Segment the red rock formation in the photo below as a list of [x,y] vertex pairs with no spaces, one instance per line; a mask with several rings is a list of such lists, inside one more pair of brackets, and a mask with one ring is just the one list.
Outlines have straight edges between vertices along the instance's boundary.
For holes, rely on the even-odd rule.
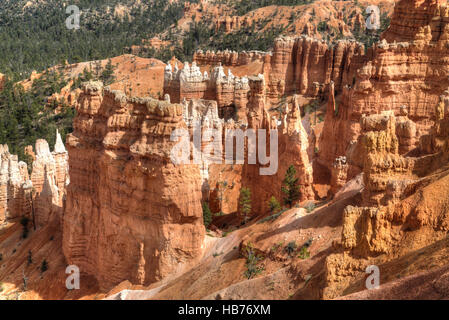
[[[19,162],[17,156],[9,154],[8,145],[0,146],[0,224],[6,220],[24,216],[32,218],[35,227],[42,227],[54,221],[59,223],[62,216],[62,210],[65,192],[65,187],[68,181],[68,174],[67,153],[62,142],[60,135],[56,131],[56,143],[54,152],[50,154],[48,143],[41,139],[36,141],[36,155],[32,167],[31,177],[29,177],[26,162]],[[30,145],[27,149],[30,156],[34,154],[32,147]]]
[[276,173],[268,175],[261,175],[260,168],[265,167],[258,164],[254,165],[245,163],[242,174],[242,185],[250,188],[254,197],[252,205],[254,214],[263,214],[268,211],[267,202],[273,196],[282,201],[284,195],[281,193],[282,183],[285,177],[285,173],[290,165],[293,165],[296,169],[301,195],[299,200],[301,201],[314,199],[314,193],[312,189],[313,177],[313,172],[307,151],[309,143],[307,133],[302,125],[298,100],[294,97],[291,105],[287,110],[279,127],[276,119],[270,119],[268,113],[265,109],[264,104],[265,95],[260,90],[256,89],[256,84],[262,86],[263,82],[259,81],[254,81],[250,78],[251,93],[254,97],[250,99],[248,116],[249,128],[262,129],[266,130],[267,134],[267,154],[271,151],[268,137],[272,136],[275,129],[278,135],[277,164],[278,162]]
[[321,136],[319,160],[329,168],[336,157],[345,155],[350,145],[356,141],[361,131],[359,120],[363,114],[373,114],[392,109],[396,115],[406,114],[417,125],[410,127],[410,121],[398,127],[399,139],[401,143],[400,153],[404,153],[413,149],[416,143],[414,135],[421,136],[428,133],[433,124],[434,106],[438,103],[440,95],[449,87],[449,69],[446,62],[446,58],[449,52],[446,44],[449,37],[449,28],[446,24],[447,8],[441,5],[439,1],[428,0],[424,1],[404,0],[397,3],[390,27],[383,35],[383,40],[367,53],[368,60],[357,73],[354,85],[343,89],[337,112],[326,114],[325,125],[326,129]]
[[18,156],[9,154],[8,145],[0,145],[0,225],[8,219],[12,219],[23,216],[30,215],[31,211],[31,197],[32,187],[28,175],[27,167],[26,163],[18,161]]
[[215,66],[220,64],[224,66],[241,66],[248,65],[252,62],[257,61],[263,61],[263,59],[268,53],[257,51],[241,52],[229,51],[229,50],[214,52],[209,50],[205,52],[200,50],[194,53],[193,60],[200,66]]
[[201,255],[204,232],[201,209],[201,177],[198,165],[174,165],[170,160],[170,151],[176,143],[169,140],[174,129],[184,126],[182,119],[182,106],[148,98],[128,98],[121,92],[104,89],[101,83],[93,82],[86,85],[80,97],[74,122],[74,131],[67,139],[71,182],[67,190],[66,210],[64,215],[63,250],[69,263],[78,265],[81,271],[94,275],[104,289],[127,279],[133,283],[147,284],[181,271],[192,263]]
[[[440,7],[446,1],[438,0],[403,0],[396,3],[394,11],[389,28],[382,37],[389,43],[395,42],[409,42],[418,39],[423,29],[428,27],[430,25],[438,26],[441,22],[441,17],[447,17],[447,10],[446,6]],[[435,32],[436,39],[438,39],[439,34]],[[434,33],[432,29],[430,33]],[[440,19],[435,19],[436,16]]]
[[36,158],[33,164],[33,170],[31,176],[32,185],[36,193],[35,198],[35,206],[34,215],[35,225],[39,228],[53,222],[60,223],[62,218],[64,201],[66,190],[66,186],[69,182],[68,169],[68,155],[60,136],[59,132],[56,132],[56,141],[54,153],[50,151],[47,141],[41,139],[36,141]]
[[404,187],[413,179],[412,171],[414,168],[414,161],[399,155],[399,140],[396,134],[396,119],[393,113],[388,111],[378,115],[374,115],[362,118],[363,135],[359,142],[364,146],[364,160],[363,167],[365,188],[362,197],[365,205],[375,206],[388,204],[386,199],[389,195],[388,189],[394,189],[401,185]]
[[227,117],[236,110],[245,110],[247,102],[247,96],[249,89],[247,76],[241,78],[234,76],[229,69],[227,76],[221,64],[214,68],[211,76],[207,72],[201,73],[200,69],[194,61],[191,66],[186,62],[182,70],[179,70],[177,64],[172,68],[171,64],[168,64],[165,71],[164,88],[164,93],[169,95],[172,102],[179,103],[185,100],[197,99],[216,100],[219,108],[219,113],[221,117]]
[[340,157],[335,160],[331,170],[331,185],[330,194],[334,195],[347,183],[348,166],[347,162],[346,157]]
[[270,98],[276,99],[283,95],[297,93],[316,97],[323,94],[323,91],[331,81],[334,81],[336,90],[339,91],[347,84],[351,84],[356,71],[363,61],[364,48],[361,44],[349,41],[338,41],[335,46],[330,46],[324,42],[306,36],[302,36],[297,38],[281,37],[275,40],[273,54],[270,62],[268,82],[268,94]]
[[[365,273],[365,268],[369,265],[376,265],[386,272],[385,265],[390,264],[392,260],[407,259],[407,254],[425,247],[446,238],[448,226],[447,207],[447,193],[449,182],[446,163],[449,158],[449,113],[444,107],[445,96],[437,107],[435,121],[437,125],[430,135],[431,147],[427,149],[433,153],[417,157],[407,157],[399,155],[399,139],[396,129],[396,119],[392,111],[362,118],[361,125],[363,132],[357,143],[364,146],[364,163],[363,167],[365,187],[362,193],[362,202],[360,207],[349,206],[344,210],[342,237],[337,246],[341,246],[342,252],[331,255],[326,260],[326,278],[327,286],[324,291],[324,297],[329,298],[341,295],[344,290],[362,290],[364,285],[358,278]],[[410,274],[408,269],[400,273]],[[420,268],[412,271],[419,272]],[[447,258],[442,256],[443,261]]]
[[215,23],[216,25],[216,31],[223,30],[227,33],[237,30],[238,30],[243,27],[247,27],[252,25],[252,21],[248,17],[234,16],[226,16],[224,17],[219,17]]

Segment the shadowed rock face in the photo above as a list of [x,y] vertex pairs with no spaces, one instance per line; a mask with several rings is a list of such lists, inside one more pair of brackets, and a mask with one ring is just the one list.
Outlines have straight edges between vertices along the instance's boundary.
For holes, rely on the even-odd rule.
[[172,131],[185,125],[182,119],[182,106],[152,99],[127,98],[122,93],[104,89],[101,83],[92,82],[86,85],[77,105],[78,114],[74,121],[74,131],[67,139],[71,182],[68,188],[63,233],[63,251],[69,263],[78,265],[81,271],[96,276],[101,286],[106,288],[127,279],[136,284],[147,284],[181,271],[201,255],[204,235],[201,207],[201,179],[199,167],[195,165],[185,165],[175,166],[170,160],[170,151],[176,142],[169,141]]

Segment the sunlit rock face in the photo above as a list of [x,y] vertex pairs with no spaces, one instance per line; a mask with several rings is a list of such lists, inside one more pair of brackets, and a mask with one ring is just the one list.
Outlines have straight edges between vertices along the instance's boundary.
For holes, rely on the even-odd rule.
[[106,89],[98,82],[91,82],[85,86],[77,105],[77,116],[74,121],[74,132],[66,138],[69,155],[70,184],[67,190],[67,198],[64,216],[63,251],[69,263],[78,265],[81,271],[94,275],[105,288],[125,280],[138,284],[147,284],[184,270],[201,256],[205,228],[202,221],[201,196],[201,176],[199,166],[190,164],[175,166],[170,159],[170,153],[176,142],[169,140],[174,129],[186,127],[182,117],[183,106],[149,98],[127,98],[123,93]]
[[449,52],[448,39],[449,41],[448,8],[441,1],[427,0],[420,1],[404,0],[396,4],[390,27],[382,34],[382,40],[367,52],[366,61],[357,72],[353,82],[343,87],[341,99],[332,110],[326,114],[326,125],[321,137],[319,161],[330,169],[336,157],[345,156],[349,148],[357,139],[361,132],[360,121],[362,115],[375,114],[392,109],[396,116],[407,116],[413,123],[397,119],[400,147],[399,151],[402,155],[416,148],[418,141],[417,137],[428,134],[434,124],[435,105],[439,102],[439,98],[449,85],[449,70],[447,59]]

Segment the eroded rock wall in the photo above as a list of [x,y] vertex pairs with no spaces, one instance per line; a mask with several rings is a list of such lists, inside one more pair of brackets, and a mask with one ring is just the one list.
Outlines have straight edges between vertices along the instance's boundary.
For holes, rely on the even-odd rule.
[[[363,170],[365,187],[362,192],[362,200],[359,206],[347,206],[343,214],[343,225],[341,241],[335,244],[338,253],[332,254],[326,259],[326,286],[323,292],[324,298],[332,298],[346,293],[365,289],[363,279],[367,265],[377,265],[381,272],[388,274],[388,263],[400,257],[404,259],[407,254],[425,247],[445,238],[449,229],[447,192],[449,183],[447,161],[449,156],[447,147],[449,140],[449,114],[444,106],[445,96],[442,96],[435,113],[439,115],[434,118],[436,125],[428,140],[433,141],[428,149],[429,154],[423,154],[417,157],[399,155],[399,139],[401,132],[396,131],[397,125],[396,120],[404,122],[403,116],[395,117],[393,111],[384,112],[378,115],[363,117],[361,121],[362,134],[357,143],[363,145]],[[409,271],[405,270],[403,274],[407,275]]]
[[35,193],[34,200],[34,218],[36,227],[40,228],[52,222],[62,223],[63,208],[66,194],[66,187],[69,183],[68,166],[68,155],[61,138],[59,132],[56,132],[56,142],[54,151],[50,152],[49,146],[46,140],[40,139],[36,141],[35,150],[35,158],[32,171],[31,178],[33,189]]
[[204,234],[201,206],[201,178],[199,166],[193,165],[174,165],[170,159],[170,152],[176,142],[170,141],[170,134],[177,128],[185,127],[182,117],[182,105],[150,99],[128,98],[121,92],[104,89],[101,83],[93,82],[86,85],[77,105],[77,116],[74,121],[74,131],[67,139],[71,180],[68,188],[63,233],[63,251],[69,263],[78,265],[81,271],[96,276],[101,286],[105,288],[125,280],[138,284],[148,284],[183,270],[201,256]]
[[205,71],[203,74],[195,61],[191,66],[186,62],[183,68],[179,69],[177,63],[173,68],[169,62],[165,70],[164,83],[164,93],[169,95],[172,102],[177,103],[194,99],[213,100],[217,101],[219,109],[219,113],[221,117],[229,118],[238,110],[245,109],[248,101],[249,86],[247,77],[235,77],[229,69],[226,75],[221,64],[215,67],[210,75]]
[[397,3],[390,27],[383,35],[382,41],[369,50],[366,56],[368,60],[358,71],[353,82],[344,87],[334,112],[327,112],[325,121],[327,129],[323,131],[320,143],[320,162],[330,168],[337,157],[346,155],[347,150],[357,139],[361,132],[360,121],[363,114],[374,114],[393,109],[395,116],[405,115],[416,124],[405,123],[398,128],[402,148],[398,151],[403,155],[417,147],[417,137],[428,134],[432,128],[435,108],[440,96],[449,86],[449,69],[447,64],[449,31],[448,8],[440,1],[428,0],[422,1],[402,0]]
[[18,157],[9,153],[8,145],[0,145],[0,224],[4,222],[8,219],[12,219],[26,215],[30,215],[31,211],[31,196],[32,188],[29,179],[27,167],[26,163],[18,161]]
[[[8,219],[12,219],[22,217],[28,217],[34,224],[37,229],[54,222],[60,223],[62,216],[62,211],[65,195],[65,189],[68,182],[68,156],[61,138],[59,132],[56,132],[56,143],[54,152],[50,152],[49,146],[46,140],[40,139],[36,141],[35,151],[36,150],[35,158],[32,164],[32,172],[29,176],[27,165],[25,162],[19,161],[17,156],[9,153],[7,144],[0,146],[0,224]],[[32,147],[27,147],[28,152],[34,154]]]
[[289,95],[295,93],[315,97],[323,96],[327,89],[328,84],[332,81],[335,83],[335,89],[340,92],[344,86],[352,83],[356,71],[362,64],[365,58],[363,45],[353,41],[339,41],[334,45],[328,45],[326,42],[305,36],[302,36],[297,38],[283,37],[276,39],[271,59],[269,60],[268,94],[271,99],[276,99],[284,95]]
[[199,49],[193,56],[193,61],[197,63],[200,66],[216,66],[220,64],[224,66],[244,66],[249,64],[255,61],[263,61],[264,56],[268,55],[268,53],[259,51],[239,52],[231,51],[227,50],[214,52],[209,50],[205,52]]

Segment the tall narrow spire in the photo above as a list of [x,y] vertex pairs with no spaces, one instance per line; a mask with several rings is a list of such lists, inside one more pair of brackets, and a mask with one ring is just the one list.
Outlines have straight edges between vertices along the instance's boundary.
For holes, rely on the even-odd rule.
[[63,144],[61,136],[57,128],[56,133],[56,141],[54,149],[54,152],[59,153],[66,153],[66,150],[64,144]]

